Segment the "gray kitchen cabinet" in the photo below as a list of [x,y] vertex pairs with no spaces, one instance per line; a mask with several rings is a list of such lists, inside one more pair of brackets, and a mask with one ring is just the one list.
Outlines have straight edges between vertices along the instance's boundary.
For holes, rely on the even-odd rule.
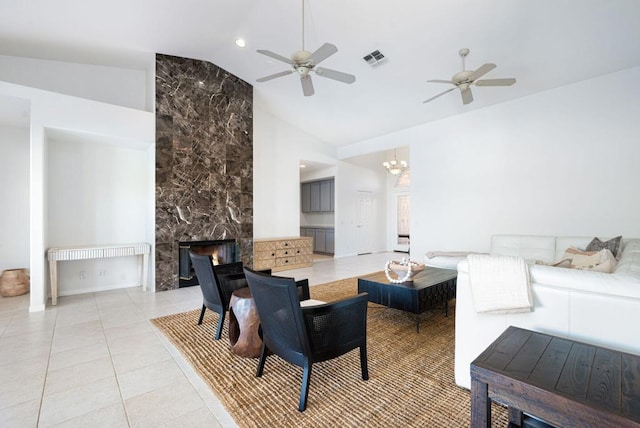
[[335,181],[336,180],[333,179],[329,180],[330,184],[330,207],[329,211],[332,212],[336,211],[335,210],[334,208],[335,204],[335,188],[334,190],[335,183],[334,185]]
[[333,229],[327,229],[325,233],[325,252],[333,254],[335,251],[335,246],[334,241],[335,233]]
[[300,227],[300,236],[313,238],[313,253],[334,254],[335,250],[334,237],[335,233],[333,228],[324,228],[304,227]]
[[326,212],[333,212],[335,204],[334,201],[334,178],[302,183],[301,184],[301,210],[303,213]]
[[320,202],[321,198],[320,191],[321,187],[320,182],[310,182],[310,212],[320,212]]
[[315,229],[314,250],[314,252],[325,253],[326,251],[326,231],[323,229]]
[[311,210],[311,200],[310,183],[302,183],[301,186],[301,209],[303,213],[310,212]]
[[332,181],[328,180],[324,180],[320,182],[320,212],[332,212],[332,207],[331,198],[332,200],[331,183]]

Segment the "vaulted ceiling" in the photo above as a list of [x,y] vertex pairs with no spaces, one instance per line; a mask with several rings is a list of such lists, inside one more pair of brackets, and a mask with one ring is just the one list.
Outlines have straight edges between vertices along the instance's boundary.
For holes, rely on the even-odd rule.
[[[147,67],[140,59],[156,52],[211,61],[255,85],[255,95],[271,112],[327,142],[339,146],[616,71],[640,65],[640,0],[394,0],[305,0],[305,48],[311,52],[327,41],[337,46],[339,51],[324,61],[322,66],[356,75],[356,82],[350,85],[313,75],[315,95],[304,98],[298,76],[294,74],[259,84],[255,79],[289,69],[287,64],[257,53],[256,49],[267,49],[287,57],[302,47],[302,2],[298,0],[109,0],[36,0],[22,1],[0,0],[0,54],[132,67]],[[424,105],[423,101],[449,88],[445,85],[426,82],[430,79],[449,79],[461,69],[460,48],[470,48],[465,68],[473,70],[488,62],[498,64],[485,78],[515,77],[518,83],[509,87],[473,87],[475,102],[464,106],[457,90]],[[385,62],[372,68],[362,58],[377,49],[387,57]],[[241,49],[233,43],[240,36],[248,45]]]

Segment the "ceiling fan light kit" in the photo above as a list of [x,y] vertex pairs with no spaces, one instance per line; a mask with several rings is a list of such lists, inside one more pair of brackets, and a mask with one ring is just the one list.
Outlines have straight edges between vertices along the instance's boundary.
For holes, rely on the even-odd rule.
[[336,53],[338,50],[336,46],[329,43],[325,43],[314,52],[305,51],[304,36],[304,0],[302,0],[302,49],[296,52],[289,58],[280,55],[268,50],[257,50],[258,53],[265,55],[277,60],[291,65],[294,69],[273,74],[257,79],[257,82],[264,82],[296,72],[300,77],[302,89],[305,96],[310,96],[315,93],[310,73],[313,72],[319,76],[349,84],[355,82],[356,78],[350,74],[330,69],[320,67],[316,67],[319,63]]
[[465,59],[470,51],[466,47],[458,51],[462,61],[462,71],[454,74],[451,80],[429,80],[430,83],[439,83],[452,84],[455,86],[422,102],[427,103],[439,97],[456,89],[460,90],[461,96],[464,104],[470,104],[473,100],[473,96],[471,90],[471,85],[482,86],[511,86],[516,82],[516,78],[487,79],[479,80],[478,79],[497,67],[492,63],[486,63],[476,70],[466,70]]

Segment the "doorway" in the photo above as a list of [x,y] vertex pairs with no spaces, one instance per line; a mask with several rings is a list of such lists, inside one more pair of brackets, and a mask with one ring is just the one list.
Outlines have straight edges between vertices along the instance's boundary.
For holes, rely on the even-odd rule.
[[373,196],[371,191],[358,191],[357,200],[357,216],[356,220],[357,234],[357,255],[372,253],[373,249],[373,237],[372,233],[373,215]]
[[410,201],[409,192],[405,191],[401,192],[394,192],[392,208],[392,217],[393,221],[392,232],[392,250],[395,251],[408,253],[410,246]]

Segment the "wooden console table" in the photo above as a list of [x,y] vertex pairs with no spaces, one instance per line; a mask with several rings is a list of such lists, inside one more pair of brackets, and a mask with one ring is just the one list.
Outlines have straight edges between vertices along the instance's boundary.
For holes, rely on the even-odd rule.
[[640,356],[633,355],[511,326],[471,363],[471,398],[472,402],[471,427],[491,427],[491,400],[509,406],[509,427],[520,427],[523,423],[523,412],[558,427],[640,427]]
[[135,243],[133,244],[102,246],[70,247],[55,247],[47,249],[47,256],[49,263],[49,268],[51,288],[51,296],[53,306],[57,304],[58,289],[57,284],[57,261],[83,260],[114,257],[135,256],[141,256],[142,266],[141,281],[143,288],[146,292],[148,279],[148,262],[151,246],[146,243]]
[[313,238],[309,237],[292,237],[288,238],[258,239],[254,240],[254,254],[253,269],[260,270],[270,269],[274,272],[305,267],[309,267],[313,265]]

